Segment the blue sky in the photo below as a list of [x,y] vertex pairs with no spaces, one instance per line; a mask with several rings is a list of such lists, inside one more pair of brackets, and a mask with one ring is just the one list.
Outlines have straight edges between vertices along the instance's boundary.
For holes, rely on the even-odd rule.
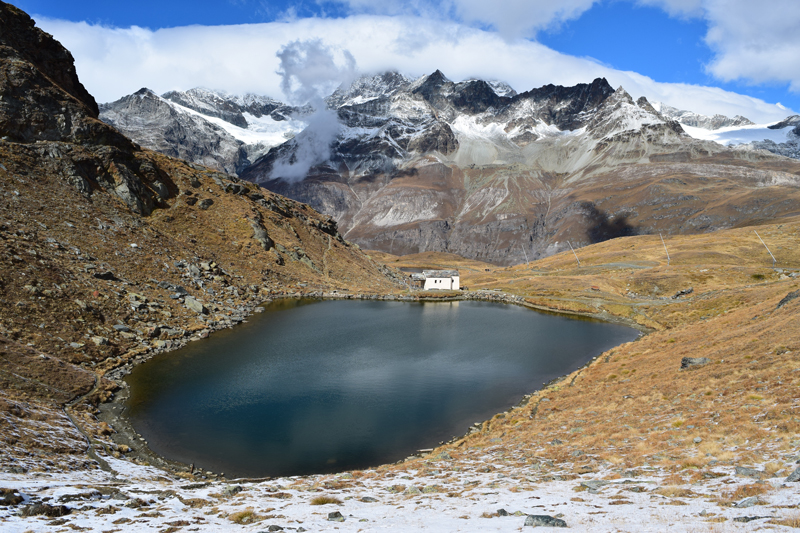
[[[75,55],[81,78],[101,102],[120,97],[146,85],[157,91],[201,85],[234,91],[249,90],[281,97],[270,70],[275,52],[293,38],[320,38],[336,47],[352,51],[362,69],[395,68],[416,76],[440,67],[453,79],[475,76],[508,80],[518,91],[546,83],[573,84],[603,74],[614,85],[623,85],[629,92],[701,112],[747,113],[750,100],[736,98],[740,94],[764,101],[754,103],[749,114],[764,121],[800,108],[800,71],[794,53],[800,53],[796,28],[800,26],[800,1],[774,0],[762,6],[750,0],[502,0],[414,0],[406,3],[377,0],[316,0],[300,2],[255,0],[173,1],[139,0],[135,2],[47,0],[14,0],[10,2],[36,17],[40,25],[60,39]],[[232,43],[252,56],[248,58],[221,56],[216,66],[213,52],[180,61],[180,53],[191,55],[191,41],[207,43],[216,39]],[[362,38],[350,40],[339,34],[370,35],[370,28],[384,27],[392,36],[381,56]],[[132,63],[127,75],[121,71],[116,85],[102,78],[127,60]],[[497,59],[476,54],[482,39]],[[210,69],[226,72],[213,78],[203,71]],[[284,42],[267,39],[269,33],[282,35]],[[229,25],[246,25],[236,32]],[[435,54],[444,49],[439,65]],[[787,112],[772,105],[781,102]]]

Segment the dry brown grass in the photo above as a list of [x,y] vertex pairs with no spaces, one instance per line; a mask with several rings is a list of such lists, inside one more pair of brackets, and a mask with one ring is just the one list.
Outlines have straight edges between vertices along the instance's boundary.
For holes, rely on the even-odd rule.
[[780,525],[789,527],[794,528],[800,528],[800,513],[796,513],[785,518],[774,518],[767,523],[776,525]]
[[730,505],[748,497],[759,496],[768,492],[773,488],[765,483],[754,483],[752,484],[742,485],[732,490],[723,491],[721,495],[720,502],[723,505]]
[[773,476],[783,469],[783,464],[776,462],[767,462],[764,468],[765,473],[769,476]]
[[343,503],[341,500],[335,497],[331,496],[324,495],[320,495],[315,497],[310,500],[310,505],[319,505],[336,504],[338,505]]
[[229,514],[227,518],[233,522],[237,524],[244,525],[255,523],[264,520],[264,517],[255,512],[255,511],[252,507],[248,507],[241,511],[236,512]]
[[673,485],[668,486],[660,487],[652,491],[657,494],[671,498],[695,498],[699,496],[691,490],[681,486]]

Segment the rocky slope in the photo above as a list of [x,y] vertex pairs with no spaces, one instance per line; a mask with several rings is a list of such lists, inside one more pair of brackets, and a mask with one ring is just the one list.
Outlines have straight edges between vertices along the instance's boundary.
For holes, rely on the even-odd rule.
[[62,468],[97,468],[85,455],[85,440],[61,409],[67,402],[82,398],[68,413],[91,433],[103,435],[110,430],[94,417],[94,405],[109,397],[115,385],[102,377],[108,372],[239,322],[273,293],[318,291],[340,288],[385,292],[394,287],[393,274],[372,261],[339,235],[335,221],[308,207],[222,173],[142,149],[99,119],[97,105],[78,80],[70,54],[16,7],[0,2],[0,254],[0,438],[0,465],[25,472],[37,457],[47,456],[51,466]]

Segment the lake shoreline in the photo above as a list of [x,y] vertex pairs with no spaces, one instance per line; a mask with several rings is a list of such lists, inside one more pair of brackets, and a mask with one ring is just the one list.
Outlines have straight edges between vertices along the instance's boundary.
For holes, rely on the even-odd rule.
[[[114,430],[110,438],[119,447],[131,449],[124,454],[125,458],[140,464],[154,466],[178,477],[213,481],[227,479],[223,473],[217,473],[178,461],[166,458],[152,450],[147,442],[134,428],[126,413],[126,403],[130,396],[130,390],[125,378],[134,368],[156,356],[183,348],[190,342],[204,339],[215,331],[232,329],[238,322],[209,328],[205,335],[188,337],[179,340],[168,347],[152,349],[145,353],[139,353],[125,364],[106,373],[105,377],[114,381],[120,387],[111,399],[99,405],[98,419],[110,425]],[[467,291],[460,293],[453,292],[429,294],[420,293],[408,294],[364,294],[333,291],[306,293],[272,293],[261,303],[247,306],[245,318],[259,312],[260,307],[277,299],[358,300],[441,303],[464,301],[477,301],[518,305],[541,313],[564,316],[574,319],[586,319],[627,326],[640,332],[638,339],[652,330],[633,321],[606,313],[590,313],[557,309],[531,303],[522,297],[498,291]],[[526,405],[535,394],[552,384],[563,380],[593,363],[602,354],[598,354],[573,371],[553,379],[524,395],[519,402],[496,414],[504,414]],[[437,445],[434,449],[454,443],[475,432],[477,426],[470,426],[465,432]],[[390,464],[399,464],[431,452],[426,449]],[[242,482],[253,482],[274,479],[273,477],[249,478],[234,478]]]

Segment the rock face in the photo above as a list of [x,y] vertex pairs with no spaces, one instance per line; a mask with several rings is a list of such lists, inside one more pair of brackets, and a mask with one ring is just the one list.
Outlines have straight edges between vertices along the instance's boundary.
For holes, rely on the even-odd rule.
[[131,143],[121,135],[98,120],[98,108],[94,99],[86,90],[78,79],[71,54],[49,35],[35,28],[34,22],[27,14],[8,4],[3,4],[4,15],[0,20],[0,79],[4,80],[0,94],[0,132],[5,141],[20,142],[73,140],[80,143],[114,143],[129,147]]

